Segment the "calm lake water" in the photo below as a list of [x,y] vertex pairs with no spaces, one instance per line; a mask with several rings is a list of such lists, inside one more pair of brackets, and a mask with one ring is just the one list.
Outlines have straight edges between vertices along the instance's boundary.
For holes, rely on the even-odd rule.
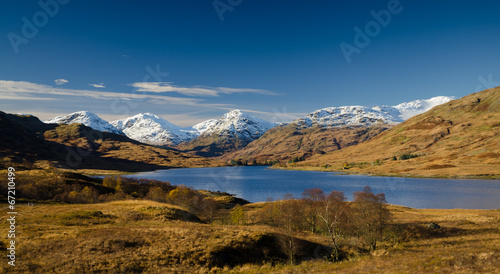
[[252,202],[266,201],[269,196],[275,199],[282,199],[284,194],[291,193],[295,197],[300,198],[303,191],[308,188],[321,188],[326,194],[333,190],[343,191],[350,201],[354,192],[362,190],[367,185],[371,187],[374,193],[385,193],[387,203],[417,208],[433,208],[450,209],[454,208],[475,209],[495,209],[500,208],[500,180],[430,179],[425,179],[390,177],[378,177],[354,175],[341,175],[324,172],[277,170],[262,167],[219,167],[217,168],[194,168],[161,170],[150,172],[137,173],[129,176],[167,181],[174,185],[182,184],[198,189],[227,192]]

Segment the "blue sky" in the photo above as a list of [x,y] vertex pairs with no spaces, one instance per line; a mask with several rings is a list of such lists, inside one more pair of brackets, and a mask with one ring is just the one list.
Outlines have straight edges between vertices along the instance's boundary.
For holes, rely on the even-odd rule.
[[[0,110],[13,113],[31,113],[43,119],[80,110],[89,110],[108,120],[126,117],[142,112],[153,112],[178,125],[188,126],[209,118],[216,118],[231,109],[238,108],[265,119],[285,121],[323,107],[349,105],[394,105],[402,102],[444,95],[461,97],[476,91],[500,85],[500,3],[494,0],[474,1],[442,1],[408,0],[370,1],[350,0],[328,1],[220,0],[151,1],[95,1],[43,0],[39,1],[10,0],[0,2]],[[340,44],[356,49],[345,57]],[[359,28],[363,34],[358,35],[354,28]]]

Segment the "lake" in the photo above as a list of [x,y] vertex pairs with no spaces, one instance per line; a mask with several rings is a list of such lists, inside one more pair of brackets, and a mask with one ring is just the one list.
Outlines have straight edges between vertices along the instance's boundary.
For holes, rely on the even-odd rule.
[[354,192],[362,190],[364,186],[370,186],[374,193],[385,193],[387,203],[417,208],[431,208],[450,209],[454,208],[475,209],[495,209],[500,208],[500,180],[438,179],[403,178],[399,177],[381,177],[354,175],[341,175],[333,173],[308,171],[278,170],[258,166],[254,167],[243,167],[192,168],[172,169],[138,173],[127,176],[167,181],[174,185],[184,185],[199,189],[227,192],[252,202],[266,201],[270,196],[274,199],[281,199],[287,192],[298,198],[302,197],[302,192],[308,188],[320,188],[326,193],[333,191],[343,191],[350,201]]

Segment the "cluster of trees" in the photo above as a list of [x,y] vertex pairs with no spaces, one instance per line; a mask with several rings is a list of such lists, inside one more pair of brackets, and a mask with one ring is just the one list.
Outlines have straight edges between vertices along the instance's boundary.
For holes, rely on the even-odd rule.
[[235,159],[231,159],[229,162],[230,165],[235,166],[274,166],[272,165],[285,166],[287,162],[288,163],[295,163],[303,161],[305,161],[305,157],[303,156],[300,157],[297,156],[293,157],[287,161],[272,160],[260,161],[253,160],[249,161],[250,160]]
[[116,176],[106,177],[103,180],[103,186],[114,188],[117,192],[121,192],[129,196],[136,198],[141,198],[169,204],[177,205],[188,210],[191,213],[196,215],[205,221],[211,223],[219,216],[219,212],[222,208],[222,205],[214,199],[205,195],[193,189],[183,185],[177,186],[173,186],[166,182],[154,180],[131,178]]
[[300,157],[296,156],[297,157],[292,157],[294,158],[290,159],[288,163],[294,163],[302,161],[305,161],[305,157],[303,156]]
[[235,166],[271,166],[279,163],[281,162],[277,160],[273,160],[261,161],[261,162],[254,160],[251,161],[239,159],[235,160],[236,159],[231,159],[229,163],[230,165]]
[[[119,176],[107,177],[102,180],[97,178],[91,178],[76,173],[60,172],[56,170],[48,170],[42,173],[36,173],[17,178],[17,197],[30,200],[43,201],[53,201],[67,203],[91,203],[102,202],[132,198],[146,198],[153,187],[167,192],[175,188],[168,183],[155,180],[128,178]],[[0,189],[5,188],[5,184],[1,184]]]
[[[16,198],[34,201],[52,201],[66,203],[95,203],[129,199],[144,199],[176,205],[184,208],[204,221],[211,223],[220,218],[223,223],[231,223],[229,211],[224,203],[218,201],[207,194],[182,185],[173,187],[170,183],[156,180],[134,178],[119,176],[108,176],[102,179],[92,178],[75,173],[63,172],[54,169],[50,169],[43,172],[17,178]],[[0,193],[7,193],[5,178],[0,178]],[[215,196],[231,196],[226,193],[214,193]]]
[[[406,160],[418,157],[421,155],[406,153],[404,154],[400,156],[399,155],[399,160]],[[394,161],[394,158],[393,159]]]
[[293,236],[296,232],[307,231],[311,233],[322,234],[328,237],[333,251],[332,259],[336,261],[341,260],[340,240],[350,237],[355,237],[359,239],[371,249],[375,249],[379,240],[383,238],[383,232],[391,218],[390,211],[386,208],[385,194],[373,194],[371,188],[367,186],[361,191],[355,192],[353,202],[348,202],[343,192],[336,191],[326,194],[319,188],[304,190],[302,199],[297,199],[288,193],[283,199],[269,204],[263,208],[261,219],[263,223],[281,228],[285,237],[286,249],[288,250],[290,259],[292,260],[296,249]]

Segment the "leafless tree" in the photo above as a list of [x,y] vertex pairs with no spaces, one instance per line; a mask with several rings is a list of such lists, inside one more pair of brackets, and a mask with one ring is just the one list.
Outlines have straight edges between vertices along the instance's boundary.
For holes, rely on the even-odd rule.
[[325,230],[328,234],[332,243],[334,252],[334,257],[335,261],[339,261],[339,239],[347,226],[349,206],[346,202],[346,198],[343,192],[336,191],[332,191],[329,195],[325,197],[319,202],[320,206],[318,212],[318,216]]

